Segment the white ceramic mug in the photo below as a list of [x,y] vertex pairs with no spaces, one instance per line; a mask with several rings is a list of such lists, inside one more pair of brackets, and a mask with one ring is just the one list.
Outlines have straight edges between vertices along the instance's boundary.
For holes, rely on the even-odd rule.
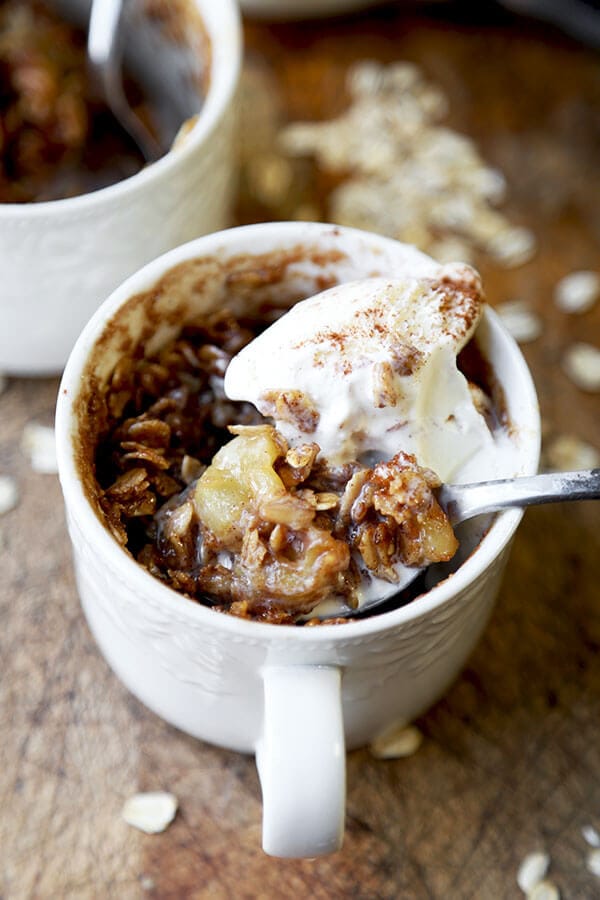
[[[207,93],[198,119],[181,145],[133,176],[101,190],[68,199],[40,203],[0,204],[0,370],[12,374],[51,374],[61,371],[80,330],[105,297],[131,273],[170,248],[228,224],[235,177],[234,139],[235,97],[241,61],[241,36],[236,0],[195,0],[209,39],[210,75]],[[142,48],[132,47],[141,72],[144,66],[152,75],[153,53],[149,36],[143,31]],[[91,0],[52,0],[58,6],[74,14],[85,13]],[[169,47],[167,51],[176,63],[174,51]],[[173,93],[178,84],[174,76]]]
[[[82,461],[80,434],[93,410],[96,387],[105,384],[119,356],[125,334],[134,340],[147,323],[146,306],[160,325],[148,342],[155,347],[195,314],[228,303],[235,312],[262,300],[290,301],[319,290],[324,284],[377,274],[393,274],[408,250],[394,241],[358,231],[311,223],[277,223],[239,228],[201,238],[156,260],[122,285],[97,312],[78,340],[64,373],[57,409],[58,458],[80,595],[89,623],[106,659],[130,690],[159,716],[188,733],[221,746],[256,755],[264,800],[263,847],[276,856],[315,856],[338,849],[342,840],[345,782],[344,749],[364,745],[399,721],[409,721],[429,707],[456,677],[487,621],[521,511],[511,510],[499,514],[486,535],[451,577],[402,608],[348,624],[304,628],[258,623],[215,612],[176,593],[150,575],[119,547],[96,513],[83,485],[90,466]],[[536,472],[539,450],[539,419],[534,388],[520,351],[490,310],[478,328],[477,339],[502,387],[516,451],[515,475]]]

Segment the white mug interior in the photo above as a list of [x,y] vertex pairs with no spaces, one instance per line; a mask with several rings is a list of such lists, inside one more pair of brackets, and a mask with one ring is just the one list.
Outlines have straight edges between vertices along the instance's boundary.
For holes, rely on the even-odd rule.
[[[210,81],[211,47],[209,36],[196,4],[187,0],[170,0],[149,10],[148,0],[129,0],[123,5],[119,30],[119,54],[122,58],[124,71],[131,74],[142,89],[144,95],[151,103],[153,118],[157,126],[162,145],[167,148],[171,145],[181,125],[187,120],[199,114],[204,104]],[[89,19],[91,0],[47,0],[48,5],[67,21],[85,30]]]

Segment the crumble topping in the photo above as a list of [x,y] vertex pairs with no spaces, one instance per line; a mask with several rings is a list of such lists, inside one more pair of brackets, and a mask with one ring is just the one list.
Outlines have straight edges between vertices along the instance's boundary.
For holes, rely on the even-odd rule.
[[100,487],[99,503],[106,522],[116,539],[154,576],[192,598],[223,612],[270,622],[291,623],[308,616],[322,600],[335,596],[356,607],[361,579],[370,575],[396,583],[395,563],[419,566],[452,558],[458,543],[434,493],[441,482],[431,470],[420,467],[412,454],[398,452],[392,459],[371,467],[356,459],[334,467],[321,458],[319,444],[310,441],[294,446],[249,404],[229,402],[223,391],[223,376],[229,360],[265,323],[239,320],[222,310],[184,329],[179,337],[154,356],[122,359],[114,370],[104,401],[106,426],[96,452],[96,479]]

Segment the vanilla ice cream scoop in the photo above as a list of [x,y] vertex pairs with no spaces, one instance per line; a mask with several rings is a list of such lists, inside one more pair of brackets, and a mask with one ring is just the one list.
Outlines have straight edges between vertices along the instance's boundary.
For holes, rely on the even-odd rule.
[[270,416],[291,445],[315,441],[330,464],[341,464],[350,460],[389,459],[400,449],[415,455],[420,465],[433,469],[443,481],[460,479],[460,470],[470,460],[494,450],[493,437],[482,414],[477,410],[466,378],[457,367],[457,355],[473,334],[481,316],[483,300],[479,275],[466,264],[439,265],[431,261],[431,272],[385,278],[377,277],[341,284],[300,302],[242,350],[229,364],[225,378],[225,391],[230,399],[250,401],[264,416]]

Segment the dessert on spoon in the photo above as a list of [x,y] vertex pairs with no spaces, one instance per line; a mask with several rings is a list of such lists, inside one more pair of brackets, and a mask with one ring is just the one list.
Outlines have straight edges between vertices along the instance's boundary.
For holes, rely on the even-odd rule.
[[483,308],[478,274],[466,265],[451,265],[401,279],[374,278],[339,285],[296,305],[237,354],[226,369],[224,388],[228,398],[250,402],[275,424],[232,429],[238,435],[220,451],[196,485],[193,501],[209,556],[211,540],[219,547],[218,578],[223,576],[250,611],[270,602],[309,616],[340,617],[372,610],[408,587],[429,564],[450,561],[459,546],[453,526],[473,516],[512,506],[598,496],[598,471],[460,484],[505,471],[509,444],[488,398],[457,368],[457,357],[476,329]]

